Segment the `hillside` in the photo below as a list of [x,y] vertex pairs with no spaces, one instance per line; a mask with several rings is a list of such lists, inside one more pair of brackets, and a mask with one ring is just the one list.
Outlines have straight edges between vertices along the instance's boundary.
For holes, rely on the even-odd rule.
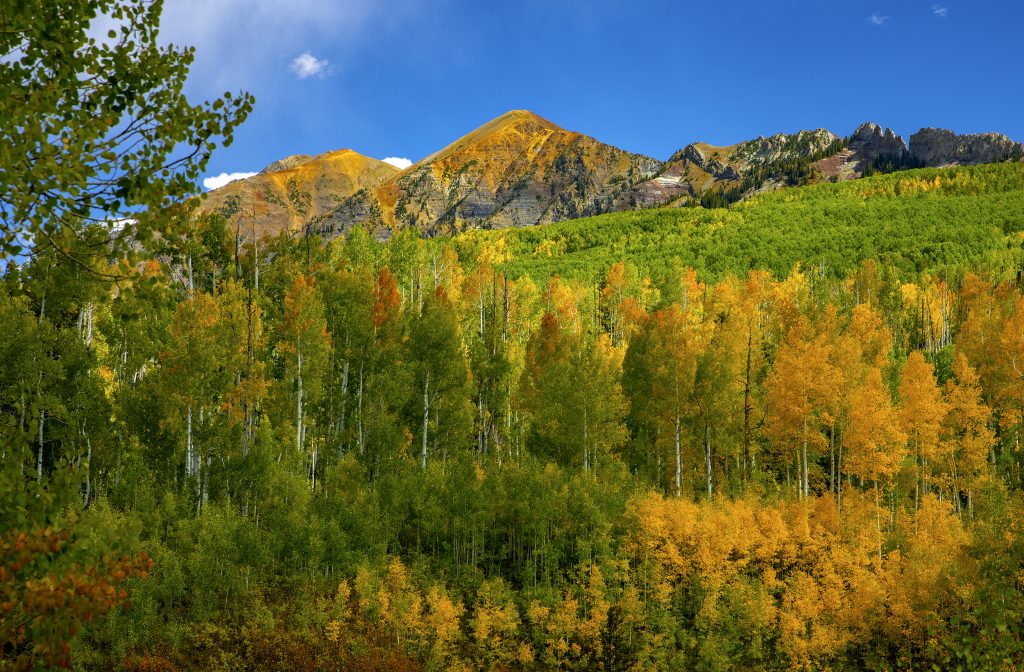
[[426,235],[450,233],[470,228],[500,228],[525,226],[597,214],[611,210],[616,196],[625,189],[655,173],[661,162],[609,146],[585,135],[565,130],[531,112],[515,110],[496,118],[379,186],[367,188],[347,199],[317,224],[323,233],[342,233],[358,223],[384,237],[392,231],[410,227]]
[[629,260],[655,273],[664,272],[674,257],[697,269],[702,277],[719,278],[726,273],[743,274],[752,269],[768,270],[783,278],[796,262],[822,267],[832,274],[842,274],[866,258],[889,258],[907,277],[949,265],[961,268],[982,263],[1010,268],[1012,259],[1009,247],[1019,251],[1019,234],[1024,231],[1024,164],[1008,163],[945,169],[921,169],[871,177],[853,182],[821,184],[762,194],[729,209],[666,208],[609,214],[524,230],[466,234],[462,244],[469,246],[500,240],[510,258],[508,269],[512,276],[531,274],[538,282],[553,274],[591,280],[620,258]]
[[232,182],[207,194],[200,206],[199,211],[226,214],[229,219],[237,212],[244,218],[247,227],[251,225],[257,235],[300,230],[311,220],[328,213],[344,199],[360,190],[378,185],[399,172],[394,166],[362,155],[348,148],[321,154],[317,156],[295,155],[274,162],[253,177]]

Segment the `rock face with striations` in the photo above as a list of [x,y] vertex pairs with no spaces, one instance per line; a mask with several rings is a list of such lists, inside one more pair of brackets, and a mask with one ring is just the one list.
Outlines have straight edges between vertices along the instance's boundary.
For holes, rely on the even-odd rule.
[[306,155],[293,155],[272,163],[258,174],[249,178],[232,182],[208,193],[199,208],[199,212],[219,212],[230,216],[236,212],[242,217],[241,225],[251,233],[260,235],[299,230],[335,208],[346,198],[362,189],[376,186],[401,172],[392,165],[367,157],[347,148],[313,157]]
[[970,134],[958,135],[946,129],[925,128],[910,136],[910,153],[927,166],[936,167],[950,165],[971,165],[998,162],[1014,159],[1020,160],[1024,152],[1024,145],[1013,141],[1004,135],[995,133]]
[[428,236],[476,227],[487,228],[519,227],[603,213],[612,210],[616,195],[653,175],[661,166],[660,161],[603,144],[588,136],[566,130],[528,111],[509,111],[383,183],[354,193],[315,226],[326,235],[336,235],[360,224],[381,238],[403,228],[413,228]]

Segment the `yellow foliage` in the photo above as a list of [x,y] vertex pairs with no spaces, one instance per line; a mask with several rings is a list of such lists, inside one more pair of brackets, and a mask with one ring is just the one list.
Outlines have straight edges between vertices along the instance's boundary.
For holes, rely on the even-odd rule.
[[[735,609],[741,604],[745,627],[776,633],[793,669],[823,669],[852,642],[863,642],[882,627],[902,639],[923,636],[926,614],[935,613],[943,579],[955,565],[967,536],[949,504],[931,496],[924,498],[917,514],[907,525],[916,530],[906,538],[903,548],[880,555],[889,514],[884,502],[877,502],[873,494],[850,489],[840,513],[832,496],[822,496],[770,507],[752,499],[695,503],[651,493],[629,501],[630,534],[626,548],[645,599],[668,607],[676,593],[697,581],[702,593],[699,616],[709,627],[723,619],[735,619]],[[530,620],[547,623],[554,635],[571,626],[574,603],[569,596],[550,613],[534,604]],[[583,618],[574,625],[581,632],[587,632]],[[560,638],[553,637],[554,652]]]
[[458,637],[461,617],[465,609],[461,602],[452,602],[448,595],[440,588],[435,586],[430,589],[426,597],[426,612],[424,616],[424,621],[427,631],[432,638],[436,648],[444,649],[451,645]]

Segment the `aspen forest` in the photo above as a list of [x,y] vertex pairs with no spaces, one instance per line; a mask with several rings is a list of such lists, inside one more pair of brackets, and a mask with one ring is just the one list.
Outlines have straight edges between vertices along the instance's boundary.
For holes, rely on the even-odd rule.
[[110,283],[99,254],[88,269],[54,251],[39,250],[27,263],[7,266],[0,301],[0,402],[8,438],[2,463],[6,496],[2,550],[5,654],[70,663],[77,669],[801,669],[1012,669],[1022,661],[1021,429],[1024,406],[1024,299],[1015,277],[998,268],[950,268],[909,277],[884,261],[866,258],[840,274],[797,263],[781,278],[761,269],[715,277],[675,259],[654,276],[632,262],[615,262],[586,280],[510,274],[509,241],[490,233],[426,240],[409,233],[378,244],[360,229],[326,242],[311,236],[245,239],[237,221],[183,211],[176,230],[130,279]]
[[[309,183],[355,186],[347,200],[286,183],[289,201],[269,190],[223,200],[196,195],[214,150],[230,145],[255,102],[244,90],[193,104],[183,91],[196,51],[158,39],[160,0],[0,0],[0,672],[63,669],[104,672],[439,671],[1022,670],[1024,659],[1024,168],[1017,150],[996,162],[926,168],[908,152],[858,163],[847,137],[803,158],[727,166],[731,178],[668,207],[614,209],[615,197],[646,180],[672,182],[667,163],[612,147],[519,110],[480,127],[521,173],[465,207],[472,214],[518,205],[506,224],[457,218],[458,180],[500,183],[484,152],[459,165],[402,168],[340,149],[331,160],[362,166],[354,179],[317,175]],[[356,74],[308,51],[276,68],[302,87]],[[521,158],[553,137],[565,146],[547,157],[560,188]],[[423,229],[402,209],[441,203],[445,228]],[[270,203],[292,225],[257,228],[257,207]],[[864,133],[891,146],[894,132],[866,123]],[[443,178],[457,184],[443,199],[426,189]],[[851,162],[828,178],[822,160]],[[875,15],[857,27],[877,29],[891,17]],[[298,92],[288,122],[303,126]],[[780,165],[791,173],[784,185],[767,173]],[[240,35],[259,10],[230,25]],[[373,227],[334,216],[370,216]],[[542,141],[518,131],[521,116]]]

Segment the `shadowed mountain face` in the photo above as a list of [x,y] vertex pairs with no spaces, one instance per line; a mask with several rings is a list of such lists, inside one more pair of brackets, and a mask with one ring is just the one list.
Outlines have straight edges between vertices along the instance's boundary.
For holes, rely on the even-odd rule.
[[497,228],[532,225],[612,211],[617,195],[654,174],[661,166],[659,161],[645,156],[629,153],[581,134],[565,130],[527,111],[512,111],[492,121],[421,161],[390,181],[350,196],[318,225],[326,234],[339,233],[360,224],[384,238],[396,229],[413,228],[429,236],[471,228]]
[[308,229],[330,237],[360,225],[381,239],[406,228],[431,236],[475,228],[522,227],[616,211],[649,207],[690,205],[723,206],[753,194],[791,185],[854,179],[866,174],[923,166],[987,163],[1021,158],[1024,146],[998,134],[960,135],[942,129],[923,129],[911,137],[910,146],[890,129],[865,122],[845,139],[823,129],[763,137],[723,147],[697,142],[677,151],[664,163],[642,155],[630,153],[560,127],[526,110],[506,113],[404,170],[346,149],[315,156],[293,155],[274,162],[257,175],[210,192],[199,210],[241,217],[244,230],[257,235]]
[[227,215],[229,219],[236,213],[242,217],[245,225],[258,235],[298,230],[336,208],[344,199],[361,190],[379,185],[400,172],[398,168],[347,149],[343,149],[312,157],[304,155],[293,155],[272,163],[257,175],[243,180],[235,181],[209,193],[199,208],[200,212],[217,212]]

